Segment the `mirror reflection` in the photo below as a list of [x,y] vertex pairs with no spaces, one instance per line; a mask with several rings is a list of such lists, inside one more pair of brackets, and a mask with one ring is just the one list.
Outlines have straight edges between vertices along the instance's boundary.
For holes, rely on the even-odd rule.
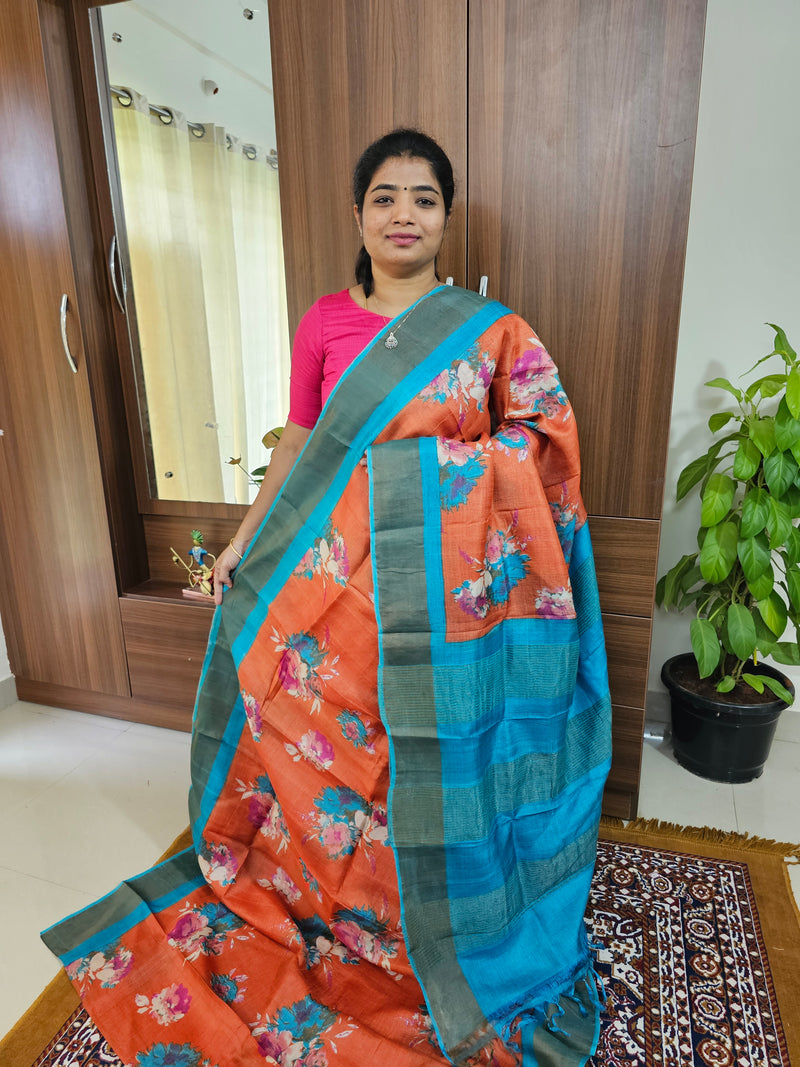
[[116,214],[118,289],[127,313],[151,496],[160,499],[249,503],[257,490],[248,474],[269,460],[261,438],[273,427],[284,424],[288,410],[289,357],[267,4],[245,8],[235,0],[126,0],[97,10],[111,115],[106,133],[112,180],[117,192]]

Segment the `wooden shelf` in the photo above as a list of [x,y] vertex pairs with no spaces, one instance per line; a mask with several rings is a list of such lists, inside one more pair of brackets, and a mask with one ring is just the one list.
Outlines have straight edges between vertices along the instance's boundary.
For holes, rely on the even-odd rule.
[[162,579],[150,579],[126,591],[121,595],[121,599],[142,600],[149,601],[177,603],[204,609],[213,609],[215,605],[213,599],[203,600],[183,596],[184,585],[178,582],[172,582]]

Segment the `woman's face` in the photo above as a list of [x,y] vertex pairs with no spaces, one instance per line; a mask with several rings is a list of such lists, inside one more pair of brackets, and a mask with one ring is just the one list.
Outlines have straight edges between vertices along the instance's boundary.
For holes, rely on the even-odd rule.
[[441,245],[446,224],[446,215],[442,191],[428,162],[420,158],[394,157],[387,160],[374,174],[366,194],[361,215],[355,206],[355,215],[362,228],[364,245],[372,260],[373,266],[391,275],[407,276],[423,272],[432,265]]

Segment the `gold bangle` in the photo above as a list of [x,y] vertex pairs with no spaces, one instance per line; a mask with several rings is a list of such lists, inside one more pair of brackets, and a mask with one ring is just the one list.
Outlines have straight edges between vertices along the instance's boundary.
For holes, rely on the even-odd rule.
[[234,544],[232,538],[229,542],[229,545],[241,561],[243,558],[243,554],[238,551]]

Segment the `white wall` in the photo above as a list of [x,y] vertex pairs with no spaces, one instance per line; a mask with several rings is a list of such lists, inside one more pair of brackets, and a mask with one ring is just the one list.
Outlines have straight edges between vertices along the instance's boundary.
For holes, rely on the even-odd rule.
[[[774,334],[764,322],[782,325],[795,349],[800,351],[800,81],[796,56],[800,40],[800,4],[795,0],[709,0],[700,100],[699,121],[673,403],[659,569],[659,576],[684,553],[695,551],[700,501],[695,492],[676,506],[675,487],[679,471],[712,442],[706,419],[726,394],[702,387],[704,382],[720,374],[733,380],[771,350]],[[667,657],[689,649],[688,617],[656,610],[652,640],[649,709],[662,703],[659,669]],[[800,684],[800,670],[791,675]],[[776,357],[776,371],[784,364]]]
[[0,623],[0,711],[11,704],[16,700],[16,686],[9,666],[4,635]]
[[0,681],[10,676],[11,674],[10,666],[8,660],[7,651],[4,634],[2,629],[2,625],[0,622]]

